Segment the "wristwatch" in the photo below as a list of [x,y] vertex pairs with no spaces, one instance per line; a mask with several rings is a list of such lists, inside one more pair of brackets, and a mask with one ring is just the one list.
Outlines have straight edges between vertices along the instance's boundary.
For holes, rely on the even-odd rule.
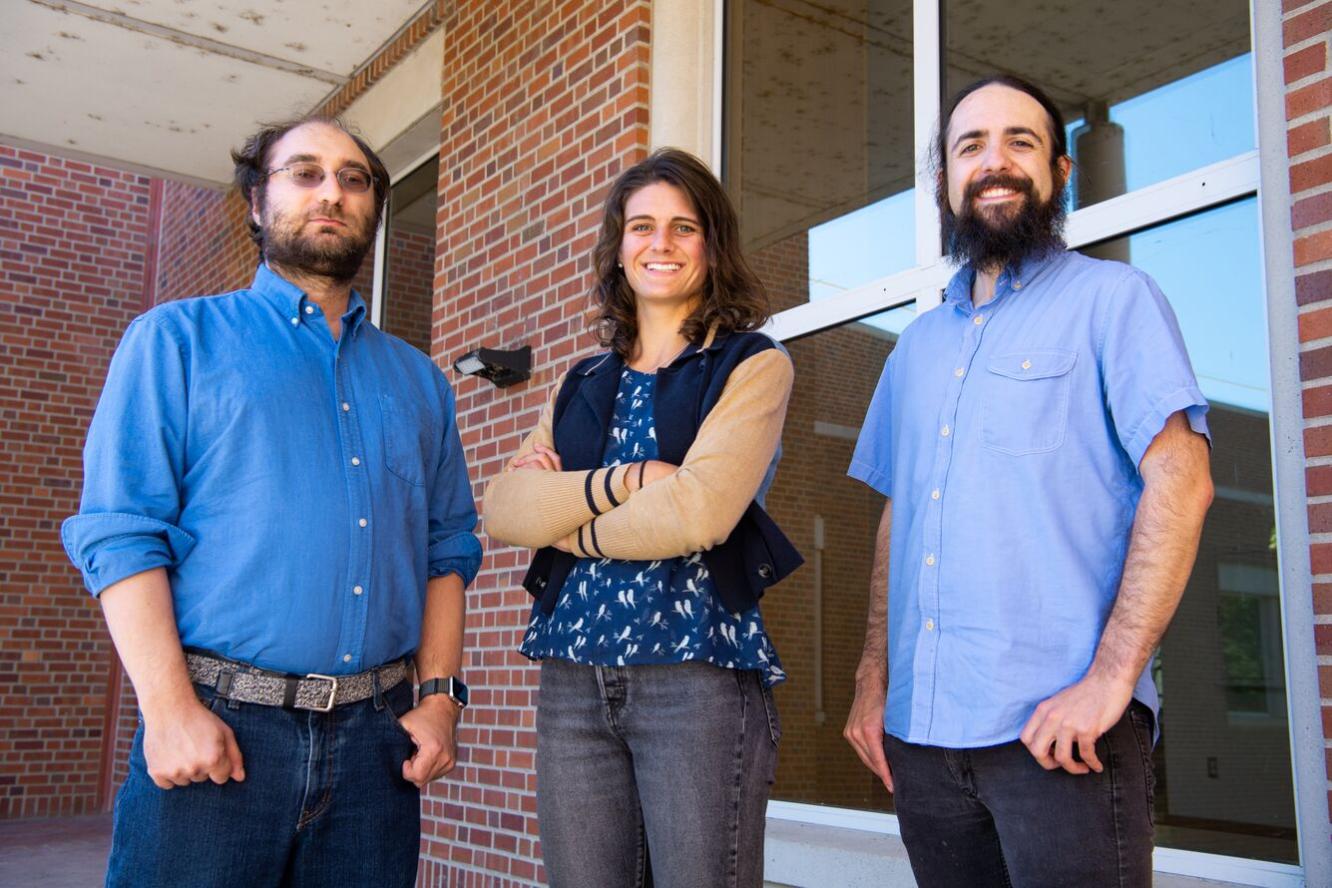
[[446,694],[461,710],[467,706],[469,697],[467,685],[456,677],[451,676],[446,678],[434,678],[423,681],[419,683],[418,701],[434,694]]

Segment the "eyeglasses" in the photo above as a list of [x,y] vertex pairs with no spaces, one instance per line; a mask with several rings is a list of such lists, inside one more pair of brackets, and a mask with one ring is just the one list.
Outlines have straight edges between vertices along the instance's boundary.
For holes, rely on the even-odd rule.
[[[317,188],[325,179],[327,174],[323,167],[314,163],[299,163],[268,171],[265,177],[271,177],[279,173],[286,172],[291,182],[299,187],[306,188]],[[370,173],[358,167],[343,167],[334,174],[341,188],[348,193],[363,193],[370,189],[373,183]]]

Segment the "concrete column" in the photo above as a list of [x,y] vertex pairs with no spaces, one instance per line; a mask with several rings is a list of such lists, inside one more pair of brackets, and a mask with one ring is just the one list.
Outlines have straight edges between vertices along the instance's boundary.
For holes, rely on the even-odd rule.
[[[1126,192],[1126,181],[1123,127],[1109,120],[1107,102],[1093,99],[1084,109],[1084,124],[1075,131],[1074,137],[1077,165],[1074,173],[1075,191],[1073,198],[1073,209],[1080,209]],[[1130,262],[1128,238],[1124,237],[1110,242],[1093,246],[1082,251],[1099,258]]]

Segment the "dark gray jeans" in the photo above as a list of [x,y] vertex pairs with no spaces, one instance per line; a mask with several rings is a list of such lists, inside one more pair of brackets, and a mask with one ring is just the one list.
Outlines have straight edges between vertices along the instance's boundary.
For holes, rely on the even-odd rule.
[[761,888],[766,804],[775,771],[779,727],[773,699],[756,672],[731,670],[700,662],[619,667],[584,666],[561,660],[544,660],[537,717],[537,804],[543,857],[552,888]]
[[1095,743],[1104,772],[1080,775],[1044,770],[1020,742],[975,749],[954,749],[910,744],[886,735],[884,747],[894,778],[896,813],[915,876],[920,888],[1010,888],[1066,888],[1136,888],[1151,885],[1153,838],[1152,713],[1135,700],[1118,723]]

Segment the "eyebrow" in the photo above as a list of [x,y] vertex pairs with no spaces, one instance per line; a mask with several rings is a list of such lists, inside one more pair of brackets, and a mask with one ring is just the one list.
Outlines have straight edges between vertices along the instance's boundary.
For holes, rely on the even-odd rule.
[[[1007,136],[1020,135],[1026,135],[1035,139],[1039,144],[1044,144],[1044,139],[1040,134],[1028,127],[1018,126],[1005,128],[1003,134]],[[956,148],[961,142],[971,139],[983,137],[987,132],[983,130],[975,129],[966,132],[960,135],[954,140],[952,148]]]
[[[320,157],[307,153],[301,153],[287,157],[282,165],[286,166],[298,163],[320,163]],[[355,168],[367,173],[371,172],[369,168],[364,164],[358,161],[350,160],[338,169]]]
[[[701,226],[701,222],[697,219],[687,216],[677,216],[670,218],[672,222],[684,221],[692,224]],[[626,224],[636,221],[641,220],[655,221],[654,217],[648,214],[638,214],[625,220]]]

